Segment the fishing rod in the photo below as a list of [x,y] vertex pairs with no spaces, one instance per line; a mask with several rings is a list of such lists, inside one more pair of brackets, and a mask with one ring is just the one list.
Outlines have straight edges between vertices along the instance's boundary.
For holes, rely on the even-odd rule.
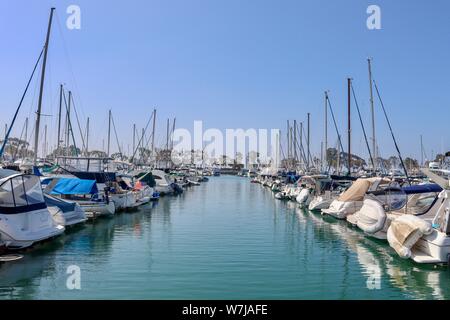
[[397,143],[394,134],[389,120],[387,114],[382,100],[380,95],[378,87],[374,79],[373,81],[376,91],[378,97],[383,110],[383,112],[390,130],[391,135],[396,149],[402,166],[408,182],[410,186],[411,185],[410,178],[409,178],[407,170],[402,157]]
[[365,141],[368,151],[369,155],[373,168],[375,168],[374,163],[374,162],[370,149],[366,133],[364,125],[362,119],[358,103],[356,97],[353,85],[353,82],[351,85],[351,88],[353,96],[357,110],[359,118],[362,128]]
[[36,70],[44,51],[45,46],[41,51],[32,72],[27,84],[20,101],[18,108],[17,108],[10,126],[3,142],[3,144],[0,150],[0,158],[2,157],[12,129],[16,120],[17,116],[22,105],[24,99]]

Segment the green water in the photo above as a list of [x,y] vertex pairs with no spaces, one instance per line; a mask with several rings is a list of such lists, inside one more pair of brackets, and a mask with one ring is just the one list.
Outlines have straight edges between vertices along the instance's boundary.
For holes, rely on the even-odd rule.
[[[23,253],[25,258],[16,262],[0,264],[0,298],[43,299],[351,299],[450,299],[450,271],[443,267],[425,267],[398,258],[386,243],[369,239],[345,223],[300,210],[294,203],[275,200],[271,191],[244,178],[223,176],[211,177],[210,181],[187,191],[179,197],[167,197],[135,213],[124,213],[109,219],[102,219],[71,231],[51,242],[39,245]],[[81,272],[81,289],[69,290],[66,285],[69,265],[78,265]]]

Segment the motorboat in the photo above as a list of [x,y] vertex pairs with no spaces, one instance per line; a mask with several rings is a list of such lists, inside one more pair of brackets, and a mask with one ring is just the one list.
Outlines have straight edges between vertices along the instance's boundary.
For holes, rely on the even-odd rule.
[[369,235],[379,239],[387,239],[387,232],[391,224],[391,222],[404,215],[409,215],[429,217],[434,217],[438,209],[437,203],[439,194],[443,189],[437,184],[420,184],[401,188],[399,187],[389,187],[383,190],[368,192],[364,200],[361,208],[354,216],[353,223],[364,232]]
[[330,175],[331,180],[323,180],[318,186],[317,184],[315,195],[309,204],[308,209],[312,211],[318,210],[319,211],[323,209],[328,209],[332,202],[344,191],[350,186],[352,182],[357,179],[351,177],[345,176],[340,176]]
[[85,212],[80,205],[73,201],[68,201],[60,198],[54,197],[50,195],[44,194],[45,201],[50,212],[53,218],[57,223],[66,227],[73,226],[79,224],[84,223],[87,219]]
[[115,205],[113,201],[111,201],[108,190],[107,188],[104,193],[100,194],[95,180],[87,180],[74,178],[59,177],[56,176],[52,177],[46,177],[42,179],[42,184],[44,189],[44,193],[66,200],[74,202],[81,206],[85,213],[87,218],[90,219],[102,216],[112,216],[115,212]]
[[63,233],[65,229],[63,225],[55,223],[45,201],[39,177],[35,175],[24,174],[9,170],[0,169],[0,242],[6,247],[10,249],[19,249],[28,247],[37,242],[49,239],[57,236]]
[[174,192],[172,185],[172,182],[168,174],[161,170],[153,170],[151,171],[153,178],[154,178],[156,183],[155,185],[155,189],[158,193],[162,195],[171,194]]
[[301,187],[301,191],[298,194],[295,200],[299,203],[301,207],[309,207],[310,202],[311,202],[316,194],[320,193],[322,183],[323,184],[330,183],[331,179],[325,175],[306,175],[301,177],[297,184]]
[[323,214],[327,214],[334,217],[338,219],[346,219],[350,215],[354,214],[361,209],[365,195],[369,191],[374,191],[390,184],[391,180],[386,178],[378,177],[372,178],[362,178],[358,179],[345,191],[336,199],[331,202],[329,208],[321,210]]

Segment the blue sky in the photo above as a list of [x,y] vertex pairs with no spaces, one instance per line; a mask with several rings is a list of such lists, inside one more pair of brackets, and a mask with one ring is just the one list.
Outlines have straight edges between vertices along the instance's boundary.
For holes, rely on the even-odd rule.
[[[403,155],[419,157],[419,135],[423,134],[426,153],[445,151],[450,145],[447,129],[450,113],[449,95],[450,3],[444,0],[428,1],[364,1],[360,0],[332,1],[181,0],[173,1],[50,1],[0,0],[0,38],[3,43],[0,62],[0,94],[1,126],[10,121],[44,40],[50,6],[58,8],[52,32],[43,114],[52,115],[43,121],[49,126],[49,139],[56,141],[56,115],[59,82],[63,82],[73,90],[80,120],[84,124],[87,116],[91,117],[92,129],[91,146],[100,148],[106,135],[107,110],[111,108],[126,151],[131,139],[133,122],[140,128],[144,126],[154,106],[158,111],[158,142],[163,143],[166,118],[177,117],[177,127],[192,128],[194,120],[203,120],[205,128],[285,128],[287,119],[305,121],[307,112],[312,114],[312,150],[318,154],[323,136],[323,92],[328,89],[343,136],[346,129],[346,77],[352,77],[365,123],[370,132],[369,90],[366,59],[373,56],[373,72],[380,89]],[[382,156],[394,154],[393,144],[378,103],[376,107],[377,139]],[[36,108],[35,83],[34,81],[14,131],[16,136],[20,134],[25,116],[33,117]],[[71,3],[81,7],[81,30],[69,30],[65,27],[66,9]],[[367,8],[371,3],[381,7],[382,30],[366,29]],[[353,152],[366,155],[361,129],[354,109]],[[330,122],[330,144],[337,140]]]

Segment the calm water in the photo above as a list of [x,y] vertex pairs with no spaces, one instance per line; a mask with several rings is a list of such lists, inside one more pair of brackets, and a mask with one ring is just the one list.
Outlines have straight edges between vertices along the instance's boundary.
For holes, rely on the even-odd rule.
[[[341,222],[299,210],[294,203],[274,200],[272,192],[243,178],[222,176],[213,178],[200,186],[192,188],[179,197],[166,197],[136,213],[124,213],[110,219],[102,219],[74,230],[52,242],[40,245],[24,253],[25,257],[17,262],[0,264],[0,298],[45,299],[300,299],[450,299],[450,273],[446,268],[425,267],[400,259],[387,244],[366,238],[358,231]],[[81,290],[70,290],[66,288],[67,268],[72,264],[81,268]],[[381,289],[368,289],[375,286]]]

